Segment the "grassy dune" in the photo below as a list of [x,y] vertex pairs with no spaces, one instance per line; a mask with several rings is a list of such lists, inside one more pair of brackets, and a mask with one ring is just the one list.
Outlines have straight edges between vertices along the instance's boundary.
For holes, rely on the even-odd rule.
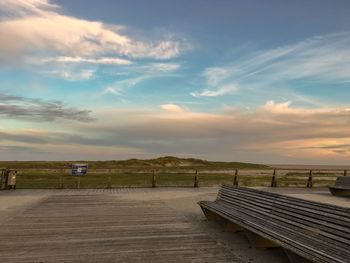
[[88,163],[90,168],[94,169],[117,168],[181,168],[186,168],[225,169],[267,169],[268,166],[260,164],[245,163],[239,162],[227,162],[209,161],[191,158],[179,158],[171,156],[167,156],[154,159],[144,159],[146,160],[137,159],[101,161],[86,161],[82,160],[78,161],[0,161],[0,167],[17,168],[70,168],[73,163]]

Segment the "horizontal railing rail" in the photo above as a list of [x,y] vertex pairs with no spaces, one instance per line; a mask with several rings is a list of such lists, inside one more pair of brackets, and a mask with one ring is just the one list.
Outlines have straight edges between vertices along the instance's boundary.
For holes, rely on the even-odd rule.
[[322,187],[334,185],[337,176],[347,176],[349,171],[341,169],[289,169],[285,168],[265,169],[218,169],[208,169],[205,167],[193,168],[179,167],[181,168],[158,167],[142,168],[138,167],[126,168],[107,167],[105,168],[90,168],[87,175],[77,177],[71,175],[71,170],[69,167],[29,168],[0,168],[3,169],[13,169],[17,171],[17,188],[80,188],[107,188],[130,187],[184,187],[217,186],[223,184],[229,184],[245,186],[298,187]]

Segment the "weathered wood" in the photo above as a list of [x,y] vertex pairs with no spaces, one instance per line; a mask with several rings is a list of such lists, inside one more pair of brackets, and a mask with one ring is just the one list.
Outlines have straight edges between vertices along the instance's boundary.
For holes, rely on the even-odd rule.
[[84,191],[70,190],[68,194],[51,195],[8,219],[0,223],[0,261],[13,263],[28,262],[148,262],[156,263],[167,262],[213,262],[218,263],[243,262],[232,253],[219,244],[202,229],[197,226],[176,211],[159,200],[135,200],[122,198],[118,196],[105,194],[84,194]]
[[[350,256],[350,209],[300,199],[257,190],[239,187],[227,186],[223,186],[220,190],[217,198],[215,202],[209,202],[203,201],[199,203],[202,208],[210,211],[219,217],[238,225],[246,229],[250,239],[256,246],[266,247],[279,245],[297,254],[302,257],[315,262],[345,262]],[[262,237],[257,239],[255,235]]]
[[260,236],[251,231],[247,230],[245,230],[244,233],[247,238],[252,246],[258,248],[268,248],[281,247],[281,246],[270,240],[266,238]]
[[108,179],[106,188],[109,189],[113,188],[112,187],[112,170],[110,169],[108,169]]
[[210,210],[203,207],[201,207],[202,210],[204,214],[208,221],[215,221],[220,217],[217,214]]
[[63,169],[60,170],[59,179],[59,189],[63,189],[64,188],[63,181],[63,172],[64,174]]
[[4,179],[5,175],[5,169],[0,169],[0,190],[2,190],[6,187],[4,186],[5,184],[5,177]]
[[234,175],[233,184],[234,186],[238,186],[239,185],[238,182],[238,175]]
[[156,185],[156,176],[154,171],[154,174],[152,176],[152,188],[158,187]]
[[341,177],[337,177],[336,181],[335,186],[329,187],[330,192],[334,195],[337,196],[342,196],[346,197],[350,196],[350,176],[339,176]]
[[313,262],[300,256],[286,249],[284,249],[284,251],[286,255],[287,256],[290,263],[308,263]]
[[276,177],[274,174],[272,177],[271,183],[271,187],[277,187],[277,182]]
[[195,175],[194,178],[194,188],[198,188],[199,186],[199,182],[198,175]]
[[226,223],[224,227],[224,231],[229,232],[234,232],[232,233],[239,232],[240,232],[244,230],[245,229],[241,226],[235,223],[231,222],[227,220],[226,219]]
[[309,173],[307,184],[307,188],[312,188],[313,187],[313,183],[312,170],[310,170]]

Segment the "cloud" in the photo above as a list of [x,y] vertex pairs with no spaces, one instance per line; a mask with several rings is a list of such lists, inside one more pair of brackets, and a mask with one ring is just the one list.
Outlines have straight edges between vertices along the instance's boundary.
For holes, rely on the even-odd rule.
[[[274,160],[305,163],[314,160],[322,160],[326,162],[337,161],[343,161],[350,156],[350,152],[342,154],[340,158],[338,149],[317,148],[321,145],[350,144],[350,138],[347,127],[350,123],[350,112],[345,108],[312,108],[292,107],[292,102],[284,102],[278,103],[270,101],[260,107],[248,110],[237,109],[218,114],[197,113],[183,110],[176,105],[162,105],[166,112],[138,112],[116,111],[107,118],[123,120],[120,125],[108,126],[100,126],[96,131],[104,133],[106,139],[110,136],[111,143],[125,143],[154,153],[163,154],[177,152],[183,152],[216,158],[229,159],[251,160],[263,162],[268,162]],[[176,114],[172,119],[168,111],[182,113]],[[94,128],[88,129],[94,133]]]
[[[350,120],[350,112],[345,108],[312,108],[294,107],[292,102],[277,102],[269,101],[259,107],[247,110],[242,109],[228,110],[220,113],[212,114],[200,112],[192,112],[175,104],[162,104],[159,110],[100,109],[93,112],[98,119],[92,123],[72,122],[67,130],[64,126],[48,127],[46,131],[40,131],[28,129],[11,133],[2,130],[2,145],[34,147],[60,153],[62,149],[78,148],[82,147],[91,153],[90,158],[105,159],[125,158],[122,152],[113,152],[114,148],[131,150],[127,153],[134,153],[133,157],[156,156],[167,154],[185,154],[210,159],[235,160],[268,163],[275,162],[286,163],[347,163],[350,156],[349,146],[350,142],[349,130]],[[98,155],[104,148],[106,154]],[[56,132],[60,130],[65,132]]]
[[210,90],[212,89],[206,89],[201,91],[193,92],[191,94],[192,96],[197,97],[203,96],[208,97],[213,97],[226,95],[230,94],[234,94],[237,90],[237,89],[236,85],[230,84],[222,86],[221,86],[216,89]]
[[191,94],[199,96],[207,94],[211,95],[220,94],[219,90],[225,87],[232,85],[240,90],[252,91],[260,97],[268,92],[274,94],[284,92],[289,88],[294,90],[296,81],[303,80],[303,85],[304,89],[318,85],[334,85],[347,83],[350,79],[350,35],[349,31],[321,36],[313,37],[297,43],[268,50],[253,51],[235,58],[231,63],[226,65],[207,68],[202,74],[206,87],[201,91]]
[[33,134],[19,133],[10,133],[2,132],[0,129],[0,142],[7,141],[18,142],[32,144],[41,144],[45,142],[45,139],[41,138],[43,137],[33,136]]
[[96,69],[83,69],[71,67],[65,67],[61,68],[57,67],[54,69],[48,71],[44,71],[46,74],[61,78],[68,81],[84,81],[92,79],[95,75]]
[[61,56],[57,57],[51,57],[39,59],[35,59],[29,60],[31,63],[36,64],[40,64],[53,63],[51,62],[58,63],[83,63],[91,64],[112,65],[128,65],[132,63],[130,60],[123,59],[114,57],[91,58],[85,58],[77,56],[78,57],[68,57]]
[[117,87],[113,87],[109,86],[105,88],[102,93],[104,95],[108,94],[117,95],[121,95],[121,89],[120,91]]
[[13,15],[18,15],[22,16],[29,15],[33,15],[42,14],[49,11],[54,10],[59,8],[57,5],[53,4],[47,0],[1,0],[0,5],[2,12],[6,11],[6,13],[9,13]]
[[62,102],[58,101],[44,101],[40,99],[27,98],[19,96],[12,96],[0,94],[0,114],[3,118],[25,120],[40,122],[51,122],[57,119],[61,119],[70,120],[81,122],[88,122],[94,120],[90,115],[92,111],[86,110],[82,110],[75,108],[65,106]]
[[[139,84],[144,81],[151,79],[158,78],[173,76],[172,74],[177,71],[181,68],[181,64],[171,63],[151,63],[147,65],[142,65],[134,66],[131,68],[125,68],[125,72],[126,78],[114,82],[106,86],[103,91],[102,94],[122,95],[125,90],[133,87]],[[123,74],[123,72],[120,73]]]
[[188,42],[184,39],[177,39],[174,36],[155,41],[141,41],[130,37],[122,32],[127,31],[127,28],[116,25],[108,25],[98,21],[91,21],[63,14],[61,9],[50,1],[42,0],[32,0],[28,1],[20,0],[5,0],[0,3],[2,18],[0,21],[0,33],[3,41],[0,42],[0,53],[10,56],[15,53],[19,53],[23,56],[30,54],[51,54],[66,57],[81,57],[88,63],[111,63],[122,62],[124,58],[103,60],[103,58],[97,58],[107,54],[115,56],[132,58],[133,59],[143,58],[160,59],[168,59],[179,56],[183,52],[189,48]]
[[176,63],[151,63],[151,64],[139,68],[139,70],[143,70],[142,71],[150,74],[163,73],[169,73],[174,72],[180,69],[181,65]]
[[168,112],[173,113],[182,113],[186,111],[181,107],[175,104],[162,104],[164,105],[160,105],[161,109],[162,109]]
[[135,86],[145,80],[150,79],[156,77],[152,75],[140,75],[142,76],[128,78],[123,80],[120,80],[106,86],[103,91],[102,94],[122,95],[123,91],[127,89]]

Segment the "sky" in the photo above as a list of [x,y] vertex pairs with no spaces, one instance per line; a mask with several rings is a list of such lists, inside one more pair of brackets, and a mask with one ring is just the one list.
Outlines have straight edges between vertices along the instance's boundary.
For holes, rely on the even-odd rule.
[[168,155],[213,160],[282,164],[348,164],[350,159],[350,28],[350,1],[302,0],[288,1],[282,0],[176,0],[98,0],[0,0],[0,160],[107,160],[137,158],[145,159]]

